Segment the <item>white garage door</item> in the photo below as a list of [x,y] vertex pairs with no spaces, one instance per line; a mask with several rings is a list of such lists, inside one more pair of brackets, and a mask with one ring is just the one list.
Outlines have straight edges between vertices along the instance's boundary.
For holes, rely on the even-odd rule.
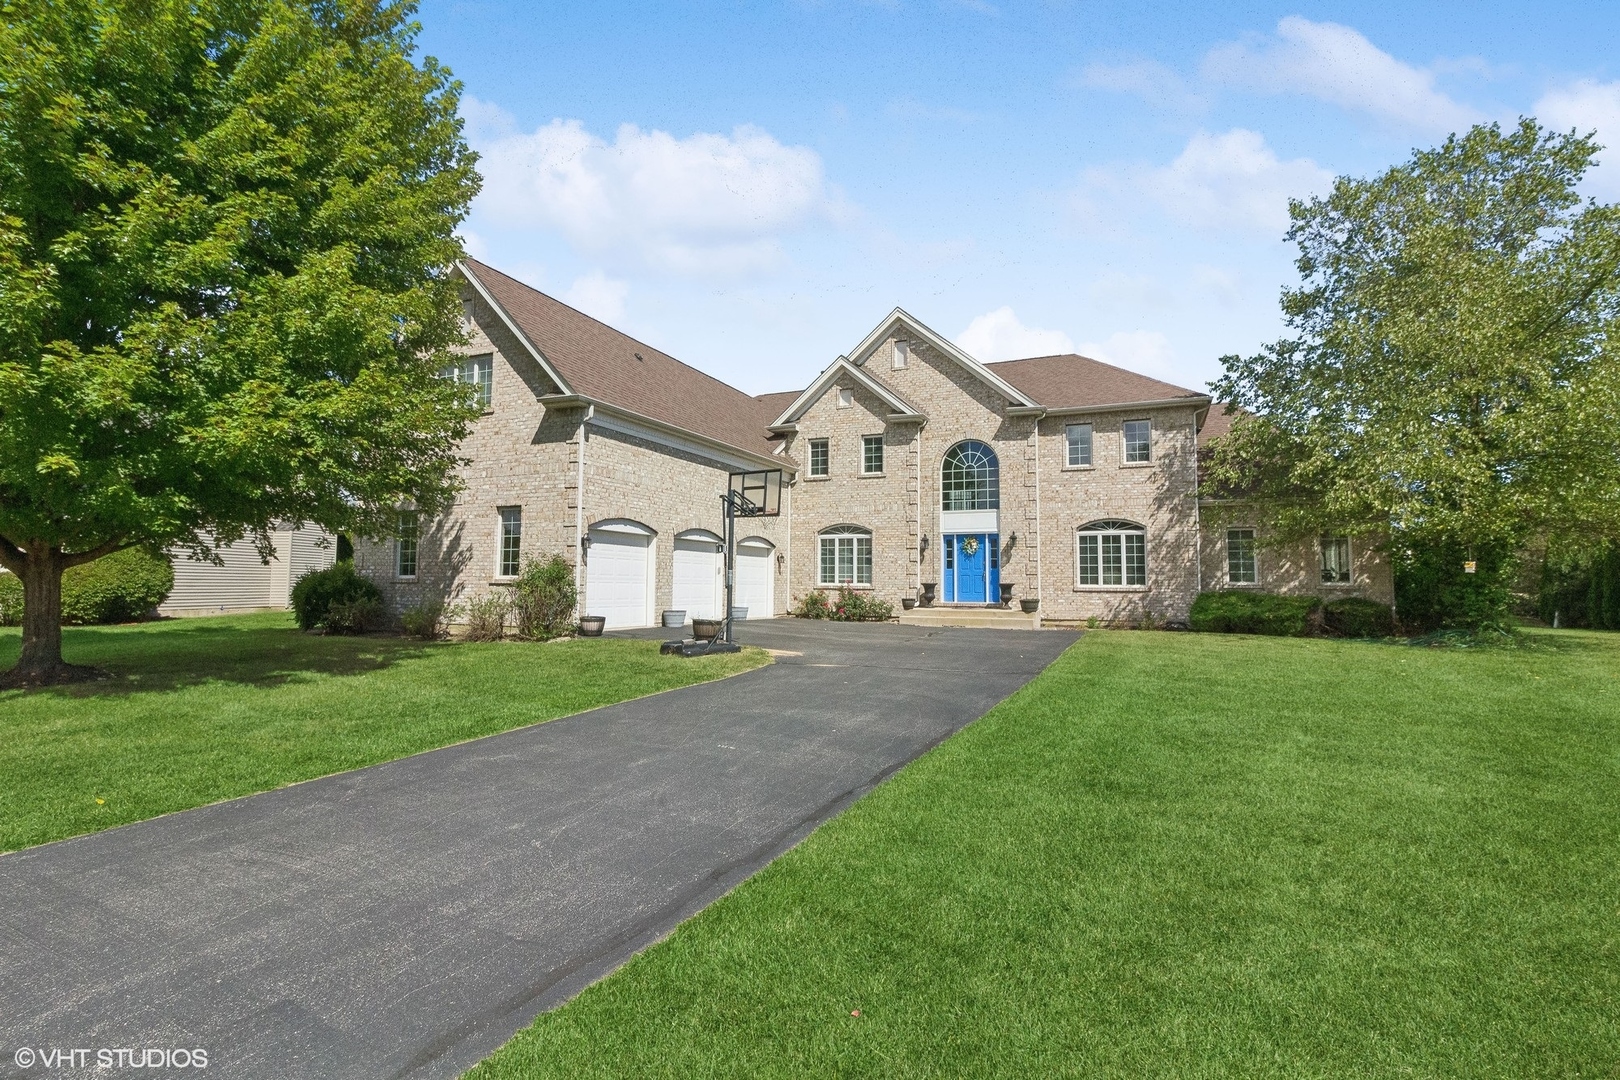
[[745,541],[738,544],[736,555],[735,606],[747,609],[747,619],[771,618],[773,612],[773,584],[774,550],[763,540]]
[[672,608],[684,610],[689,620],[695,618],[712,619],[721,617],[724,589],[723,568],[724,564],[717,537],[705,534],[678,536],[673,549]]
[[649,555],[652,536],[638,533],[592,529],[586,561],[586,581],[585,614],[605,616],[607,630],[651,626],[651,581],[649,571]]

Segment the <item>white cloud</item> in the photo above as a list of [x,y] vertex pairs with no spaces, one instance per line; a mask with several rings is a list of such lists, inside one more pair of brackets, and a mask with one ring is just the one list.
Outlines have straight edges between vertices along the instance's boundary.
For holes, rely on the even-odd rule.
[[1182,111],[1192,111],[1204,108],[1208,103],[1202,96],[1193,92],[1179,73],[1161,62],[1150,60],[1113,64],[1090,64],[1081,72],[1080,81],[1085,86],[1136,95],[1154,106]]
[[1085,170],[1073,201],[1081,215],[1099,220],[1108,213],[1104,203],[1126,204],[1145,201],[1155,204],[1174,220],[1199,228],[1255,230],[1278,235],[1287,229],[1289,197],[1301,198],[1329,189],[1333,176],[1309,159],[1280,160],[1258,132],[1237,128],[1221,134],[1196,133],[1176,159],[1164,167],[1120,166]]
[[1290,16],[1279,21],[1274,38],[1252,35],[1242,41],[1218,45],[1205,56],[1203,74],[1213,80],[1275,93],[1303,93],[1350,109],[1367,112],[1396,125],[1426,131],[1458,131],[1478,121],[1482,116],[1436,89],[1434,70],[1406,64],[1373,45],[1365,36],[1348,26]]
[[1039,329],[1025,326],[1008,305],[974,318],[954,340],[957,345],[976,359],[985,362],[1069,353],[1074,351],[1072,340],[1063,331]]
[[574,281],[562,297],[565,303],[603,322],[615,323],[623,317],[629,289],[628,282],[611,278],[600,271],[593,271]]
[[480,154],[485,186],[473,209],[485,227],[553,229],[578,250],[599,259],[683,274],[740,273],[770,266],[781,259],[780,237],[817,221],[839,217],[839,199],[827,184],[820,155],[808,147],[783,145],[765,131],[745,124],[729,134],[696,133],[685,138],[624,123],[610,142],[586,130],[581,121],[558,119],[530,133],[518,132],[505,112],[475,99],[463,99],[470,140]]
[[1547,92],[1536,102],[1535,113],[1541,123],[1556,130],[1574,129],[1583,135],[1596,130],[1597,140],[1608,149],[1599,157],[1600,166],[1589,174],[1587,185],[1595,193],[1610,197],[1620,196],[1620,81],[1605,84],[1587,79]]
[[1128,332],[1116,332],[1102,342],[1082,342],[1077,351],[1092,358],[1140,373],[1167,378],[1174,375],[1177,360],[1166,335],[1157,331],[1137,330]]

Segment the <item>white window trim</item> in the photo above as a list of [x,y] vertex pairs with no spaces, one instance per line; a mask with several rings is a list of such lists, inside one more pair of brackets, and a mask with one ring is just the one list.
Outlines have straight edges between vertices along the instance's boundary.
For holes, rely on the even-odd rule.
[[[875,588],[875,547],[872,533],[860,526],[835,526],[817,533],[817,559],[816,570],[817,588],[847,588],[857,590],[867,590]],[[857,580],[846,582],[824,580],[823,571],[822,548],[825,541],[835,541],[834,570],[835,578],[837,573],[836,540],[851,539],[851,556],[854,576],[858,577],[860,562],[858,541],[865,540],[868,547],[868,566],[872,580],[863,583]]]
[[[806,439],[806,479],[818,481],[829,479],[831,475],[831,455],[830,438]],[[817,443],[823,444],[826,452],[824,465],[826,471],[818,473],[814,471],[814,448]]]
[[[508,505],[497,507],[494,581],[507,582],[514,580],[521,574],[522,560],[522,540],[523,518],[521,506]],[[518,510],[518,549],[516,553],[517,572],[509,574],[503,572],[502,562],[504,553],[505,531],[505,520],[502,512],[506,510]]]
[[[401,573],[402,547],[404,537],[400,535],[399,523],[396,524],[396,534],[393,545],[394,551],[393,567],[394,571],[394,580],[409,582],[418,580],[419,575],[421,554],[420,545],[420,518],[418,515],[414,538],[416,547],[413,557],[416,568],[415,572],[408,574]],[[399,515],[402,519],[405,513],[415,513],[411,511],[401,511]]]
[[[1082,424],[1064,424],[1062,450],[1063,464],[1060,468],[1064,471],[1086,471],[1095,469],[1096,455],[1096,438],[1095,425],[1088,423]],[[1086,427],[1091,428],[1091,462],[1086,464],[1069,464],[1069,445],[1068,430],[1074,427]]]
[[[885,437],[881,434],[863,435],[861,443],[861,470],[859,475],[863,477],[881,477],[885,475],[887,455],[886,446],[883,441]],[[881,467],[876,471],[867,471],[867,441],[874,438],[879,440],[879,454],[881,461]]]
[[1353,539],[1346,535],[1326,537],[1333,540],[1344,539],[1348,575],[1345,581],[1322,581],[1322,541],[1325,537],[1318,537],[1316,546],[1317,552],[1316,568],[1318,585],[1329,588],[1350,588],[1356,585]]
[[[1155,427],[1151,418],[1135,418],[1121,422],[1119,430],[1119,467],[1124,468],[1149,468],[1155,463],[1154,444]],[[1127,461],[1127,445],[1125,427],[1129,423],[1148,423],[1148,458],[1144,461]]]
[[[1259,562],[1258,528],[1248,525],[1232,525],[1227,527],[1223,548],[1226,555],[1226,572],[1224,576],[1224,587],[1236,589],[1256,589],[1260,588],[1261,570]],[[1238,530],[1247,530],[1254,534],[1253,541],[1255,545],[1254,556],[1255,580],[1251,582],[1239,582],[1231,580],[1230,563],[1230,533]]]
[[[1150,562],[1150,549],[1146,542],[1147,530],[1143,525],[1130,530],[1087,531],[1082,526],[1073,529],[1072,554],[1072,569],[1074,585],[1072,592],[1146,593],[1151,587],[1147,580]],[[1103,584],[1081,584],[1080,540],[1082,536],[1125,535],[1129,532],[1143,536],[1143,562],[1144,582],[1140,585],[1121,584],[1117,585]]]

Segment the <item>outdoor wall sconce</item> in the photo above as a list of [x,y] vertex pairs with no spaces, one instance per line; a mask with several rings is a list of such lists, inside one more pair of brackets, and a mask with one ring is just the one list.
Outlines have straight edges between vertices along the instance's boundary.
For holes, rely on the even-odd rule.
[[776,557],[777,569],[779,573],[785,568],[785,553],[778,551]]
[[920,537],[919,546],[919,552],[925,552],[928,548],[930,540],[928,534],[924,534]]
[[588,534],[580,537],[581,561],[583,563],[588,560],[588,551],[592,541]]

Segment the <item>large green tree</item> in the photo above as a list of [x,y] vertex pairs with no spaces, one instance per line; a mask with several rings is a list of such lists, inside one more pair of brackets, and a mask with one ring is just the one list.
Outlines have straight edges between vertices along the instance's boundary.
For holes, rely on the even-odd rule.
[[457,289],[448,272],[460,250],[453,234],[479,184],[457,115],[459,85],[431,58],[415,60],[413,4],[359,0],[7,0],[0,25],[0,563],[23,580],[26,609],[21,661],[3,680],[10,685],[52,682],[81,674],[61,661],[60,583],[63,570],[129,546],[209,548],[245,536],[265,539],[278,519],[379,534],[403,499],[431,508],[448,498],[471,409],[454,385],[435,377],[460,334]]
[[[1328,196],[1291,204],[1290,240],[1298,245],[1301,285],[1283,291],[1282,306],[1291,335],[1250,357],[1228,356],[1214,392],[1248,411],[1214,453],[1212,484],[1257,498],[1283,536],[1303,536],[1327,529],[1386,535],[1397,549],[1445,552],[1446,563],[1472,561],[1498,585],[1512,569],[1513,555],[1530,539],[1620,536],[1620,218],[1620,208],[1582,199],[1577,188],[1599,148],[1590,137],[1546,132],[1528,118],[1509,130],[1481,125],[1372,179],[1339,178]],[[1475,606],[1463,619],[1487,622],[1494,612]]]

